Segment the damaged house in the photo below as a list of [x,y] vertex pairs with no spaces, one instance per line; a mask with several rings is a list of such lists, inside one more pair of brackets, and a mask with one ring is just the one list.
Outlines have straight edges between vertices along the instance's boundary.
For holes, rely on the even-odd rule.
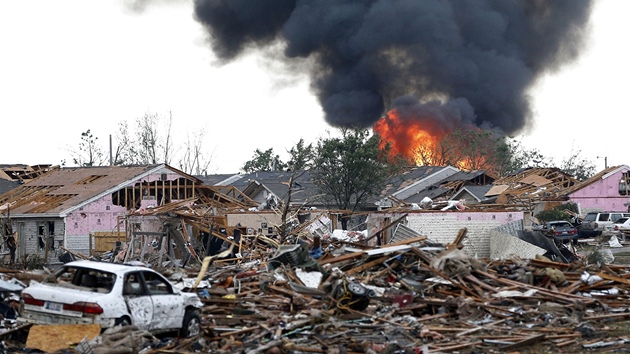
[[[164,228],[160,219],[141,216],[143,211],[164,208],[171,205],[191,204],[198,200],[212,207],[212,201],[236,201],[234,197],[202,184],[200,180],[165,164],[139,166],[121,166],[60,168],[33,179],[0,196],[0,211],[4,220],[9,220],[11,229],[16,239],[18,260],[28,256],[38,256],[53,262],[67,250],[87,255],[96,250],[113,249],[115,243],[129,239],[128,231],[161,234]],[[130,213],[136,215],[132,222],[126,219]]]
[[492,235],[500,234],[515,235],[531,223],[530,218],[536,211],[568,201],[567,191],[580,182],[556,168],[529,168],[518,171],[508,176],[498,179],[488,175],[483,171],[460,171],[452,167],[424,167],[414,173],[425,171],[425,175],[420,174],[416,179],[407,178],[398,186],[391,184],[387,187],[392,193],[382,198],[389,201],[397,200],[399,204],[369,215],[369,234],[380,233],[385,243],[398,241],[423,235],[438,243],[450,244],[461,229],[466,229],[466,237],[461,240],[469,254],[480,257],[489,257],[492,252]]
[[[227,212],[226,216],[229,225],[242,225],[247,227],[247,233],[256,233],[271,237],[275,237],[278,233],[278,227],[281,222],[285,202],[289,200],[288,207],[291,227],[316,219],[321,220],[329,230],[337,228],[342,213],[329,205],[324,197],[312,180],[309,170],[301,170],[294,174],[290,171],[269,171],[230,175],[216,175],[196,176],[206,184],[217,187],[222,186],[231,186],[241,191],[243,195],[258,203],[258,207],[247,212]],[[376,209],[373,204],[371,210]]]
[[574,186],[567,191],[568,198],[579,206],[582,215],[589,212],[610,211],[619,211],[621,212],[630,211],[630,166],[626,165],[619,165],[606,168],[593,176]]
[[40,176],[45,173],[59,168],[59,166],[47,165],[34,165],[34,166],[19,164],[0,164],[0,194],[5,193],[28,181]]

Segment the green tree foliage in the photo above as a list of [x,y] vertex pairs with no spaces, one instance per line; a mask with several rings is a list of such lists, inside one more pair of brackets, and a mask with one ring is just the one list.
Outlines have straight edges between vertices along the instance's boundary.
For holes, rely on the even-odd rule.
[[104,164],[105,160],[103,151],[101,147],[98,143],[98,138],[92,134],[90,129],[89,129],[81,134],[81,142],[80,140],[78,151],[73,151],[73,161],[77,166],[84,167],[100,166]]
[[524,168],[533,167],[539,167],[543,168],[548,167],[554,167],[555,165],[552,159],[544,155],[537,149],[528,149],[523,145],[521,140],[517,140],[513,137],[504,137],[504,143],[498,146],[497,155],[497,168],[499,176],[505,176]]
[[535,216],[542,224],[549,221],[562,220],[573,222],[574,217],[572,216],[578,214],[578,207],[576,203],[570,202],[571,203],[562,204],[552,209],[539,212]]
[[291,169],[297,171],[304,170],[308,170],[312,166],[314,155],[314,149],[312,144],[306,145],[303,139],[300,139],[298,143],[288,151],[290,156],[290,159],[287,164]]
[[581,149],[572,149],[569,157],[564,159],[561,164],[560,169],[569,174],[580,181],[583,181],[593,176],[596,172],[595,163],[582,157],[581,154],[582,153]]
[[286,164],[280,160],[280,155],[274,154],[273,147],[265,151],[261,151],[260,149],[256,149],[252,158],[252,159],[246,162],[241,169],[243,172],[248,173],[266,171],[275,171],[282,170],[286,168]]
[[[381,150],[379,146],[379,135],[370,135],[367,130],[355,129],[342,129],[342,137],[320,139],[317,146],[314,161],[314,167],[311,172],[313,181],[334,205],[341,210],[354,211],[360,203],[366,201],[368,197],[377,195],[382,191],[386,179],[398,171],[398,165],[388,163],[388,148]],[[347,219],[342,218],[342,228],[347,229]]]

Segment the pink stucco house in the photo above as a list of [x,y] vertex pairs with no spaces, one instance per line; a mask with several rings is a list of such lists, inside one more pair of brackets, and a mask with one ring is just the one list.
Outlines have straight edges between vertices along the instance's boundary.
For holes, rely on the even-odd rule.
[[[28,182],[0,196],[0,214],[4,220],[9,220],[17,245],[17,260],[36,255],[53,262],[67,250],[88,255],[94,248],[94,234],[108,234],[124,235],[126,224],[121,220],[130,212],[161,206],[176,201],[192,200],[202,192],[199,188],[204,185],[200,180],[165,164],[137,166],[71,167],[54,170]],[[147,218],[146,225],[133,225],[140,229],[158,231],[161,225],[151,225]]]
[[628,165],[610,166],[599,173],[568,190],[567,195],[570,201],[575,203],[579,206],[581,216],[592,211],[630,211],[630,168]]

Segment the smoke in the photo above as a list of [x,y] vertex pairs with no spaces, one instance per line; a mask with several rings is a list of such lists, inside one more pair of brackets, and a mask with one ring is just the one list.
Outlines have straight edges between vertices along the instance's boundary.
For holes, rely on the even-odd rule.
[[230,62],[250,50],[274,46],[282,48],[282,60],[309,59],[316,63],[309,71],[312,87],[324,111],[329,124],[342,127],[369,127],[392,108],[427,111],[416,106],[430,104],[430,110],[443,109],[437,116],[453,124],[463,121],[480,126],[498,127],[507,133],[515,133],[527,126],[532,116],[531,99],[527,92],[542,74],[555,71],[578,57],[588,35],[592,0],[478,0],[472,1],[438,0],[195,0],[195,17],[207,28],[213,50],[222,62]]

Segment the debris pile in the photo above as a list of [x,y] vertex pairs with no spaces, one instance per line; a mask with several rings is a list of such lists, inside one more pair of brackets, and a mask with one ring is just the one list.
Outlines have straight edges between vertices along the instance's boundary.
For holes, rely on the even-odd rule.
[[[435,352],[510,351],[543,344],[546,349],[573,350],[606,347],[610,349],[630,343],[627,331],[615,331],[612,324],[629,320],[630,273],[627,266],[593,263],[581,258],[570,263],[553,262],[546,258],[493,260],[472,258],[464,252],[459,242],[441,247],[428,243],[425,236],[386,246],[358,249],[346,245],[326,252],[316,259],[310,256],[311,244],[282,245],[267,260],[259,259],[247,262],[214,262],[202,273],[204,286],[184,289],[199,292],[205,305],[202,315],[206,342],[211,350],[258,352],[266,351],[324,353],[334,350],[363,353],[391,352],[398,349],[408,352]],[[321,247],[330,249],[323,239]]]
[[[236,258],[229,252],[204,258],[202,265],[160,268],[159,264],[153,265],[176,284],[180,290],[199,294],[204,304],[202,311],[202,333],[197,337],[173,339],[168,345],[158,344],[148,333],[140,332],[134,337],[121,331],[107,331],[89,342],[76,343],[73,347],[80,352],[82,347],[101,352],[111,343],[135,347],[144,345],[143,353],[181,351],[264,353],[378,353],[499,352],[536,350],[573,352],[597,348],[616,350],[630,343],[627,327],[630,317],[630,268],[625,265],[606,264],[595,257],[577,257],[569,263],[556,262],[542,256],[534,258],[478,259],[467,254],[461,244],[466,232],[464,228],[450,245],[436,244],[421,236],[379,247],[333,237],[315,237],[284,244],[256,238],[239,244],[241,256]],[[138,343],[128,343],[124,338],[138,338]],[[22,273],[14,277],[26,278]]]

